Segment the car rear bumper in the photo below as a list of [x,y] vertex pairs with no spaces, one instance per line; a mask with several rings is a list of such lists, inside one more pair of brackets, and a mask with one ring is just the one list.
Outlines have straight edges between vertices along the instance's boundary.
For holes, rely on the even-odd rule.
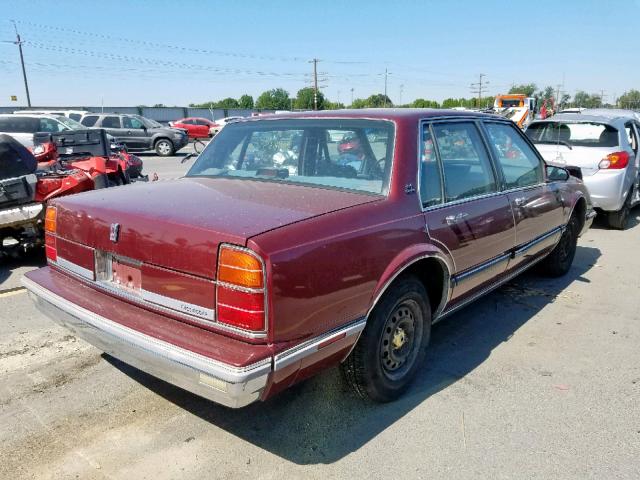
[[43,203],[32,203],[30,204],[16,206],[4,209],[0,209],[0,227],[13,227],[31,223],[37,220],[43,211]]
[[602,170],[592,175],[582,177],[583,181],[589,192],[593,206],[605,211],[617,211],[621,209],[626,199],[626,195],[628,191],[626,179],[627,169],[617,170],[618,171],[608,170]]
[[23,282],[36,306],[42,313],[57,323],[106,353],[152,375],[207,399],[232,408],[243,407],[259,399],[266,385],[272,369],[271,357],[243,367],[236,367],[194,352],[162,340],[116,322],[71,302],[24,276]]

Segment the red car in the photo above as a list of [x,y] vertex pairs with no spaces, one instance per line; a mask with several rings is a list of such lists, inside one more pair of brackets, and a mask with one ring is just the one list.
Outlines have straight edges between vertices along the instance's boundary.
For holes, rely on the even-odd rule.
[[[379,401],[391,401],[405,391],[425,358],[432,324],[537,263],[550,275],[560,276],[570,270],[579,235],[590,227],[594,214],[585,186],[561,167],[547,167],[535,148],[512,122],[495,116],[443,110],[345,110],[259,117],[228,124],[182,179],[125,189],[106,190],[55,200],[46,213],[48,266],[25,275],[24,282],[41,311],[107,353],[196,394],[234,408],[265,399],[314,374],[341,363],[348,381],[360,395]],[[339,164],[337,146],[327,140],[336,129],[359,139],[363,154],[358,162]],[[502,156],[507,140],[520,155]]]
[[169,122],[170,126],[187,130],[189,138],[208,138],[212,136],[216,130],[220,128],[215,122],[204,118],[190,117],[173,122]]

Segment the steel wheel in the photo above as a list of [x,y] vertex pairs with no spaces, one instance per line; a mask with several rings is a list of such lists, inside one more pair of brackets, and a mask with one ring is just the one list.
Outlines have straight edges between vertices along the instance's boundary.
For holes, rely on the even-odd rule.
[[[412,364],[417,354],[417,346],[416,337],[420,339],[422,323],[421,313],[416,302],[412,300],[406,300],[397,306],[385,324],[380,344],[380,359],[384,374],[393,381],[403,377]],[[415,321],[418,316],[419,321]]]

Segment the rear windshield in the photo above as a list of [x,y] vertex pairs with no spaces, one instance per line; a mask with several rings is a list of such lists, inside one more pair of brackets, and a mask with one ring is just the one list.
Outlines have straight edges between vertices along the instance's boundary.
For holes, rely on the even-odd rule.
[[198,158],[186,176],[229,177],[287,183],[298,183],[321,187],[360,191],[384,196],[388,190],[393,148],[393,123],[386,121],[347,119],[296,119],[292,120],[264,120],[245,122],[234,122],[226,125]]
[[526,131],[526,135],[535,143],[562,143],[574,146],[597,147],[615,147],[619,145],[618,130],[611,126],[606,124],[594,122],[537,122],[531,124]]

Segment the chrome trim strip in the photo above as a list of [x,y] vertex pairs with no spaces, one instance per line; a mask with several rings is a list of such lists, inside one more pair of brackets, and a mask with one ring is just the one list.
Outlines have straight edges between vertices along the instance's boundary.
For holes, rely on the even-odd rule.
[[232,290],[248,293],[262,293],[264,292],[262,288],[256,288],[244,287],[232,284],[222,281],[213,281],[212,284]]
[[444,310],[438,317],[434,317],[433,324],[443,319],[477,299],[499,287],[534,265],[546,257],[546,255],[529,262],[525,265],[520,267],[506,276],[506,277],[497,282],[486,287],[459,304],[451,308]]
[[274,372],[282,369],[306,357],[315,353],[320,350],[319,346],[323,343],[334,339],[338,340],[342,337],[347,338],[354,335],[359,335],[366,325],[366,317],[353,323],[323,335],[311,339],[296,346],[277,354],[274,358]]
[[179,300],[143,289],[139,290],[142,299],[152,303],[164,306],[191,316],[195,316],[204,318],[212,322],[215,322],[215,310],[203,306]]
[[463,281],[476,275],[482,272],[503,262],[508,261],[511,257],[511,253],[505,253],[486,262],[461,273],[453,276],[452,281],[453,279],[454,286],[459,284]]
[[54,321],[105,352],[155,376],[201,396],[230,407],[241,407],[259,399],[266,384],[272,368],[271,358],[266,358],[244,367],[237,367],[196,353],[150,336],[110,320],[75,304],[46,289],[30,279],[23,277],[21,282],[29,291],[39,310]]
[[93,281],[95,279],[94,272],[63,258],[64,257],[57,256],[55,263],[58,266],[62,268],[70,271],[76,274],[81,276],[86,279]]
[[555,228],[544,234],[540,236],[521,246],[514,251],[513,256],[514,258],[518,256],[523,254],[531,248],[556,234],[562,232],[567,227],[563,225]]

